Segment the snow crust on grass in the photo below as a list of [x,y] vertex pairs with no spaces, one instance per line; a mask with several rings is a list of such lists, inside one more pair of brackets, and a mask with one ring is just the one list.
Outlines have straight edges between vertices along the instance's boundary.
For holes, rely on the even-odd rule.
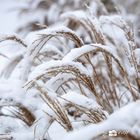
[[[87,66],[87,68],[81,63],[76,61],[77,58],[89,52],[94,51],[97,49],[104,49],[118,59],[120,63],[124,66],[130,78],[135,76],[135,70],[130,64],[127,57],[120,58],[124,51],[122,46],[125,46],[128,51],[128,57],[130,57],[131,51],[128,46],[135,46],[134,41],[128,41],[123,30],[125,26],[126,34],[129,28],[122,18],[121,16],[115,15],[95,17],[91,16],[93,11],[93,15],[97,15],[98,5],[95,1],[92,6],[86,8],[90,11],[82,11],[82,10],[67,12],[61,15],[61,19],[72,19],[83,22],[87,21],[87,23],[91,22],[96,29],[96,31],[102,35],[106,35],[109,37],[114,38],[115,44],[108,41],[105,42],[106,45],[97,44],[85,45],[78,48],[74,48],[74,45],[68,45],[67,41],[64,43],[69,47],[65,54],[58,46],[53,44],[53,41],[48,43],[42,49],[42,45],[48,40],[44,40],[39,44],[38,44],[42,36],[48,37],[57,35],[60,32],[68,33],[69,32],[75,35],[78,33],[81,43],[84,44],[80,38],[84,31],[80,28],[76,29],[76,32],[62,25],[65,25],[60,20],[53,25],[42,30],[36,31],[28,34],[25,39],[25,44],[27,44],[27,48],[21,49],[20,45],[14,42],[9,49],[6,43],[2,41],[1,48],[1,53],[5,52],[8,57],[3,63],[0,68],[0,72],[3,67],[7,67],[7,72],[6,70],[4,76],[0,80],[0,114],[13,115],[10,111],[18,111],[11,106],[16,103],[21,103],[35,114],[36,120],[30,128],[21,120],[9,117],[0,116],[0,133],[12,135],[17,140],[34,140],[43,139],[50,136],[51,140],[91,140],[92,138],[105,133],[111,130],[125,130],[136,136],[140,137],[140,118],[139,120],[140,112],[140,100],[130,103],[119,109],[109,116],[107,113],[107,119],[100,123],[88,125],[83,127],[82,123],[77,122],[73,122],[75,119],[68,115],[69,118],[74,128],[73,132],[66,132],[66,130],[60,126],[58,122],[54,121],[50,127],[50,117],[44,112],[48,113],[54,117],[57,117],[55,113],[40,97],[37,90],[33,88],[29,91],[25,91],[23,85],[27,82],[34,81],[34,79],[43,74],[50,80],[40,81],[35,82],[49,95],[52,100],[57,100],[61,103],[63,107],[70,102],[88,109],[102,109],[90,94],[89,89],[83,89],[87,96],[82,95],[76,88],[72,88],[66,92],[68,93],[58,95],[55,91],[64,81],[74,77],[74,75],[61,72],[53,77],[47,73],[52,69],[61,70],[61,67],[73,67],[80,71],[83,74],[92,78],[92,68]],[[43,23],[43,17],[48,15],[48,20],[53,21],[57,21],[61,12],[56,3],[52,6],[48,12],[42,10],[34,11],[39,1],[37,0],[31,7],[33,11],[26,17],[15,22],[19,24],[35,21],[39,19],[40,23]],[[34,62],[34,59],[39,52],[48,52],[52,51],[57,53],[61,56],[59,60],[50,60],[52,61],[45,60],[42,64]],[[136,57],[137,63],[140,64],[140,50],[139,48],[134,51]],[[17,57],[23,59],[19,64],[8,67]],[[97,59],[93,57],[91,61],[95,64],[101,60],[102,62],[102,55],[99,55]],[[117,77],[120,73],[113,63],[112,67]],[[107,75],[106,69],[101,67],[103,75]],[[14,24],[6,20],[5,27],[10,23],[9,27]],[[117,88],[119,94],[120,93],[125,92],[126,90]],[[9,35],[6,36],[0,35],[0,41]],[[65,0],[60,0],[61,5],[65,4]],[[80,0],[73,2],[77,5],[80,1]],[[85,40],[85,44],[89,44]],[[8,75],[12,72],[12,76]],[[13,41],[7,41],[11,43]],[[3,78],[9,78],[8,80]],[[11,2],[8,0],[10,5]]]
[[72,61],[81,56],[84,54],[88,53],[89,52],[94,51],[99,48],[104,49],[112,54],[117,58],[119,59],[119,57],[115,54],[117,54],[115,50],[115,49],[112,48],[112,47],[104,45],[98,44],[91,44],[89,45],[85,45],[79,48],[72,49],[70,52],[71,53],[69,53],[64,57],[62,61],[65,62],[67,62]]
[[44,63],[36,67],[32,73],[30,75],[28,79],[28,81],[32,80],[38,76],[43,74],[44,72],[44,74],[48,72],[46,71],[49,71],[49,69],[59,67],[57,68],[64,66],[73,66],[78,69],[79,69],[81,73],[88,75],[89,75],[89,73],[87,69],[81,64],[77,62],[68,62],[66,61],[64,62],[60,60],[59,62],[59,60],[55,61],[56,60],[51,60],[51,61]]
[[[90,140],[95,137],[101,134],[105,134],[110,131],[113,130],[119,131],[122,130],[122,131],[124,130],[129,133],[136,134],[139,136],[140,136],[140,130],[138,130],[134,129],[140,125],[139,115],[140,117],[140,108],[137,107],[140,106],[140,102],[139,100],[135,102],[133,102],[123,107],[108,117],[108,119],[102,122],[97,124],[93,124],[85,127],[78,130],[75,130],[75,132],[70,133],[63,138],[62,140],[79,140],[77,139],[84,140]],[[133,110],[133,114],[132,112]]]
[[98,102],[96,102],[92,99],[90,99],[83,95],[76,93],[73,91],[69,91],[68,93],[63,95],[62,98],[66,99],[66,100],[71,102],[77,105],[85,107],[90,109],[99,108],[101,107],[96,103]]

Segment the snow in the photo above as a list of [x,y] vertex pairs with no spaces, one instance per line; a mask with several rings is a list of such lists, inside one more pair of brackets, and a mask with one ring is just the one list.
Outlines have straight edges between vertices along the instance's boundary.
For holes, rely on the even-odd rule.
[[[30,7],[26,1],[10,0],[0,1],[0,17],[1,21],[0,30],[0,113],[0,140],[4,137],[13,137],[14,140],[41,140],[45,139],[52,140],[90,140],[102,134],[107,134],[114,131],[118,133],[122,131],[133,135],[139,139],[140,137],[140,112],[139,87],[136,85],[139,84],[139,77],[137,77],[138,83],[136,84],[136,76],[140,74],[136,73],[134,65],[131,65],[132,58],[131,54],[134,52],[136,59],[138,70],[140,63],[139,34],[135,35],[136,42],[133,42],[133,38],[129,38],[127,35],[131,29],[128,22],[131,18],[137,26],[133,28],[135,32],[138,28],[138,24],[136,24],[136,19],[139,24],[138,15],[126,13],[130,10],[122,7],[125,13],[109,14],[103,4],[98,0],[86,2],[84,0],[70,1],[61,0],[57,1],[48,1],[48,7],[44,8],[45,4],[41,7],[39,0],[32,1]],[[35,120],[30,127],[22,120],[16,117],[19,110],[19,104],[26,108],[35,116]],[[84,82],[88,82],[89,86],[93,86],[101,99],[107,94],[109,102],[113,108],[113,113],[107,110],[105,106],[101,106],[97,101],[93,91],[90,90]],[[64,111],[74,130],[66,131],[56,120],[61,119],[62,111]],[[128,89],[129,84],[125,84],[123,75],[115,62],[120,63],[124,70],[132,88],[138,96],[137,101],[133,101],[132,93]],[[120,108],[114,105],[110,95],[115,88],[117,95],[120,99]],[[111,56],[115,58],[116,62],[112,59],[110,59],[111,67],[111,71],[108,70],[103,51],[107,52]],[[30,33],[30,27],[26,26],[33,21],[44,28]],[[99,80],[95,74],[94,69],[82,55],[90,53],[89,58],[95,67]],[[94,121],[89,117],[90,113],[103,115],[99,121]],[[114,88],[108,73],[113,70]],[[58,103],[58,106],[52,103],[50,108],[48,99],[44,100],[46,94],[52,102]],[[15,30],[20,27],[24,27],[22,32],[18,35]],[[18,11],[21,7],[26,11],[18,15]],[[6,40],[4,39],[16,36],[17,40]],[[97,36],[106,41],[98,41]],[[101,89],[98,80],[100,81],[104,89]],[[45,16],[48,25],[43,25],[45,22]],[[82,82],[81,76],[86,78]],[[124,6],[129,7],[129,2]],[[68,22],[73,25],[68,27]],[[59,106],[62,109],[59,113]],[[36,88],[40,86],[40,91]],[[69,111],[74,111],[71,115]],[[129,35],[132,37],[132,31]],[[48,37],[54,37],[52,40]],[[65,126],[67,122],[63,122]],[[95,52],[98,51],[98,56]]]
[[100,49],[105,49],[107,51],[111,53],[117,58],[119,59],[118,55],[117,57],[116,54],[115,49],[112,49],[112,47],[99,44],[92,44],[88,45],[85,45],[79,48],[72,49],[71,52],[66,55],[63,59],[64,63],[66,61],[73,61],[81,56],[85,54],[93,51],[93,52],[97,50],[95,49],[102,48]]
[[134,53],[135,53],[136,57],[137,63],[140,64],[140,49],[138,48],[137,48]]
[[79,63],[77,62],[65,62],[57,60],[58,61],[52,60],[46,63],[44,63],[36,67],[34,71],[30,74],[28,81],[29,81],[33,80],[41,75],[47,74],[47,72],[50,72],[48,71],[54,68],[58,69],[64,66],[65,68],[65,66],[67,67],[71,66],[77,68],[79,71],[80,69],[80,72],[84,74],[89,75],[89,74],[86,68]]
[[76,11],[72,12],[67,12],[62,14],[61,17],[62,18],[67,19],[65,18],[70,18],[74,19],[72,18],[77,19],[87,19],[86,13],[83,11]]
[[[13,6],[17,5],[16,4],[16,1],[14,0],[3,0],[5,1],[1,1],[0,4],[0,18],[1,20],[0,33],[11,33],[9,32],[13,33],[16,27],[17,23],[16,24],[17,18],[16,20],[17,13],[14,11],[12,11]],[[9,21],[10,18],[10,23]]]
[[[139,117],[140,113],[140,108],[138,108],[136,107],[140,105],[140,101],[135,102],[131,103],[128,105],[123,107],[119,110],[115,112],[111,115],[108,118],[108,119],[103,122],[97,124],[93,124],[85,127],[79,130],[74,131],[76,132],[69,133],[69,135],[63,136],[65,137],[61,139],[64,140],[78,140],[76,139],[85,140],[90,140],[95,137],[101,134],[105,134],[112,130],[121,131],[121,130],[124,131],[134,134],[137,133],[138,137],[140,135],[140,131],[136,131],[135,129],[137,125],[138,127],[140,123]],[[133,109],[133,114],[132,112]],[[127,115],[130,114],[132,115]]]
[[[67,38],[67,36],[65,34],[69,33],[75,35],[73,36],[78,38],[74,31],[73,31],[70,29],[64,26],[60,26],[56,27],[57,26],[53,26],[51,27],[50,27],[46,29],[38,31],[31,33],[27,36],[25,40],[26,40],[26,41],[29,45],[28,52],[30,53],[28,54],[31,58],[31,61],[34,57],[35,59],[36,54],[40,51],[41,47],[42,49],[43,47],[49,39],[50,36],[52,36],[52,37],[56,35],[57,36],[63,36]],[[81,44],[83,43],[81,39],[79,38]],[[69,39],[74,40],[73,38],[68,37]],[[44,37],[45,36],[45,38],[43,38],[43,40],[40,38]]]
[[64,97],[65,100],[72,103],[89,109],[94,109],[101,108],[97,103],[92,100],[94,99],[90,99],[83,95],[76,93],[72,91],[69,91],[68,93],[62,96],[62,100]]

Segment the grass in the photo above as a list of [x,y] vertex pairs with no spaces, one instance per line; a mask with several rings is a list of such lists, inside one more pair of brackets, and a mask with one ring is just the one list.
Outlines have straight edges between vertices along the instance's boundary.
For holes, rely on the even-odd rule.
[[[133,101],[139,100],[140,83],[137,59],[135,52],[137,48],[135,41],[134,34],[128,25],[122,18],[115,17],[113,18],[120,21],[118,23],[112,20],[112,16],[103,16],[109,20],[107,25],[113,25],[113,26],[123,33],[126,43],[120,48],[118,39],[109,35],[104,33],[100,17],[93,17],[90,15],[81,17],[74,12],[70,12],[62,15],[63,18],[68,19],[67,26],[69,27],[61,28],[56,26],[55,28],[43,26],[45,29],[36,33],[38,38],[33,39],[31,45],[27,44],[25,40],[13,35],[1,37],[0,42],[1,44],[5,41],[13,41],[25,48],[25,52],[10,61],[6,68],[2,71],[1,75],[9,79],[15,69],[18,69],[18,65],[23,61],[27,62],[28,66],[22,64],[21,67],[28,72],[24,81],[25,85],[24,86],[25,89],[35,89],[46,105],[53,111],[54,115],[50,114],[45,110],[46,115],[52,119],[51,124],[55,121],[59,123],[66,131],[74,131],[75,129],[70,118],[71,117],[76,121],[77,116],[83,123],[83,125],[98,123],[106,120],[108,115],[112,114],[117,109]],[[27,108],[19,104],[12,107],[17,109],[17,111],[12,112],[15,117],[25,122],[28,126],[32,126],[36,119],[33,112],[29,111]],[[81,95],[81,96],[94,101],[98,104],[99,108],[90,108],[78,104],[65,98],[63,96],[72,90],[76,92]],[[51,49],[52,55],[57,55],[58,57],[54,59],[54,66],[50,65],[47,66],[50,63],[45,59],[49,57],[49,52],[42,50],[51,43],[55,49]],[[37,75],[37,76],[30,80],[30,76],[38,67],[46,62],[46,64],[46,68]],[[77,53],[73,60],[68,64],[62,59],[75,51],[77,51]],[[138,140],[131,134],[124,136],[118,136],[123,139]],[[51,83],[51,87],[56,96],[53,99],[49,90],[49,82]],[[134,74],[131,75],[124,63],[128,63],[128,66],[134,70]],[[99,135],[97,138],[93,138],[93,140],[100,139],[109,139],[109,137],[104,137]],[[82,30],[83,39],[75,32]],[[62,100],[66,102],[65,106],[59,101]],[[82,68],[84,68],[89,74],[84,73]],[[81,53],[81,50],[86,47],[88,48]],[[55,65],[58,61],[62,65]],[[59,55],[60,51],[63,55]],[[10,108],[10,104],[6,106]],[[73,111],[69,111],[73,108]],[[114,50],[113,52],[109,50]],[[112,139],[117,139],[117,137]]]

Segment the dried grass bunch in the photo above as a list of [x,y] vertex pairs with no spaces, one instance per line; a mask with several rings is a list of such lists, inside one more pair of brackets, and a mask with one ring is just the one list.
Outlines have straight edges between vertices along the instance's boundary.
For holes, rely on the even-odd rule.
[[[43,26],[44,29],[30,33],[24,40],[15,35],[7,36],[2,36],[0,40],[0,44],[6,41],[13,41],[17,43],[21,51],[22,52],[13,58],[10,58],[4,54],[10,61],[1,73],[1,77],[10,78],[14,72],[16,70],[21,72],[19,78],[24,83],[24,88],[30,91],[35,90],[36,92],[50,109],[51,113],[47,110],[43,110],[49,119],[50,125],[57,121],[66,131],[71,131],[75,130],[73,121],[80,121],[82,126],[89,124],[98,123],[107,119],[108,115],[112,114],[117,109],[118,109],[132,101],[138,100],[140,96],[140,84],[139,71],[140,67],[139,60],[139,49],[136,44],[133,32],[123,18],[117,15],[111,15],[109,16],[107,11],[109,11],[104,4],[99,1],[93,1],[98,5],[94,15],[90,9],[79,10],[72,12],[66,12],[62,14],[60,20],[64,26],[60,26],[59,23],[55,25],[51,25],[50,27]],[[18,118],[24,121],[27,125],[31,126],[36,118],[32,114],[35,112],[29,112],[27,108],[17,105],[11,107],[17,108],[13,114]],[[35,9],[30,11],[32,12],[37,9],[49,7],[51,8],[58,3],[51,1],[43,1],[45,0],[35,3]],[[59,3],[61,7],[64,7],[64,10],[75,5],[75,9],[80,8],[76,6],[77,1],[72,1],[70,5],[66,2]],[[31,12],[27,9],[23,9],[22,12]],[[53,22],[46,20],[48,25],[52,24]],[[131,134],[129,138],[135,140]],[[63,11],[59,11],[60,15]],[[92,2],[88,4],[91,5]]]

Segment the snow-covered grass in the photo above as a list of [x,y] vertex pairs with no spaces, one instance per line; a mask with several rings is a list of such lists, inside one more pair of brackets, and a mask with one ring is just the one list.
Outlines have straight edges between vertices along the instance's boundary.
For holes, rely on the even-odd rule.
[[[85,8],[80,8],[78,4],[83,1],[74,1],[70,4],[62,0],[59,0],[59,6],[65,9],[56,8],[56,17],[53,18],[55,3],[51,1],[45,5],[45,1],[34,1],[29,9],[31,13],[35,11],[44,12],[44,6],[49,7],[47,15],[49,26],[43,25],[37,25],[41,29],[38,31],[30,32],[27,36],[22,38],[16,34],[12,35],[0,35],[1,57],[6,61],[1,71],[0,92],[0,137],[7,139],[24,140],[28,139],[43,140],[43,139],[52,140],[60,139],[67,140],[79,140],[113,139],[117,138],[137,140],[140,139],[140,121],[139,117],[140,113],[140,94],[140,79],[139,74],[140,62],[140,58],[139,54],[140,50],[136,43],[133,31],[126,21],[117,13],[109,15],[109,10],[106,4],[99,1],[90,2]],[[113,130],[117,133],[117,137],[109,137],[108,133]],[[74,6],[73,9],[77,11],[70,11],[69,7]],[[39,18],[37,14],[32,20]],[[92,10],[93,6],[96,9]],[[23,14],[28,8],[24,11]]]

